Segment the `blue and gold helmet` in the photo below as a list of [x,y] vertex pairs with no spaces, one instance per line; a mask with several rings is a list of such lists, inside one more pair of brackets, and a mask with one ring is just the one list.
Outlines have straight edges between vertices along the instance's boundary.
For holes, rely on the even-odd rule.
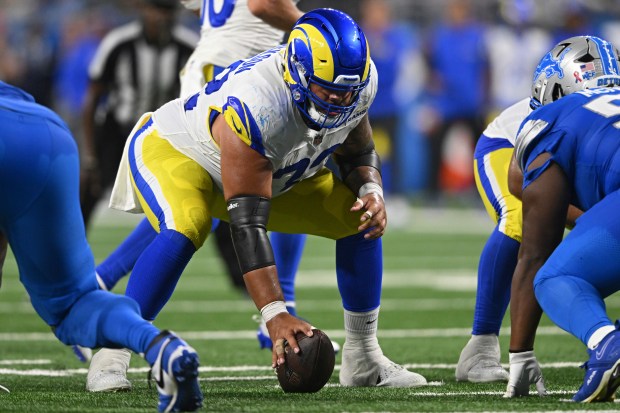
[[[285,53],[284,79],[290,88],[293,100],[306,122],[312,129],[335,128],[341,125],[346,121],[357,106],[360,93],[368,84],[370,71],[370,58],[369,49],[365,35],[355,21],[349,15],[337,10],[324,8],[311,11],[303,15],[294,26],[287,43]],[[341,99],[321,99],[327,95],[337,96]]]

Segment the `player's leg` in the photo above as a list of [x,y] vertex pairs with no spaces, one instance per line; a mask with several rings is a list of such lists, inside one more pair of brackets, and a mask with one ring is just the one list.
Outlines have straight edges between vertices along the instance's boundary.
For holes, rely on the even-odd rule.
[[508,380],[508,372],[501,367],[500,361],[499,330],[509,302],[512,276],[517,260],[518,251],[520,246],[522,221],[520,201],[510,194],[507,183],[508,169],[513,152],[511,145],[505,140],[482,138],[478,143],[474,164],[475,177],[478,191],[487,211],[496,224],[484,247],[479,260],[476,299],[472,336],[461,352],[455,373],[457,381],[487,382]]
[[[178,345],[176,354],[160,355],[148,354],[148,349],[156,345],[159,330],[141,318],[136,301],[98,290],[95,276],[93,255],[87,242],[78,199],[78,154],[75,142],[67,130],[55,123],[33,120],[24,122],[25,115],[20,114],[18,119],[5,123],[5,136],[13,131],[7,130],[23,121],[26,125],[20,133],[14,134],[20,143],[16,145],[3,145],[4,152],[10,160],[0,162],[1,199],[12,200],[2,204],[8,209],[2,209],[2,230],[7,236],[20,270],[20,277],[28,292],[35,309],[63,343],[92,347],[105,345],[126,346],[137,352],[147,352],[147,361],[153,366],[163,363],[166,376],[163,385],[157,384],[160,391],[160,405],[171,405],[173,398],[180,401],[175,405],[194,411],[201,405],[202,397],[197,381],[198,363],[197,353],[184,344]],[[20,162],[27,167],[16,166]],[[37,140],[26,138],[33,135]]]
[[[340,373],[341,384],[349,386],[366,386],[413,387],[427,384],[422,376],[408,371],[384,356],[377,340],[377,331],[382,275],[382,247],[381,240],[366,240],[357,230],[361,213],[350,212],[351,207],[355,202],[356,196],[326,168],[313,177],[298,184],[285,194],[273,199],[269,225],[270,229],[283,232],[304,233],[336,239],[337,276],[339,289],[343,301],[346,337],[342,353],[342,365]],[[303,209],[304,219],[300,221],[298,214]]]
[[553,322],[579,339],[588,347],[589,360],[586,364],[584,383],[573,399],[586,402],[611,400],[620,384],[620,332],[607,315],[604,298],[620,290],[620,217],[617,212],[620,207],[620,191],[609,195],[579,218],[575,227],[557,248],[537,274],[534,283],[536,297],[544,311]]
[[[140,202],[151,224],[157,228],[158,234],[141,255],[137,261],[127,286],[126,295],[138,301],[143,318],[153,320],[169,299],[184,269],[196,250],[203,244],[209,231],[211,224],[208,202],[213,190],[213,184],[207,172],[194,161],[177,151],[155,131],[148,116],[134,135],[128,148],[130,169],[135,187],[139,194]],[[120,350],[104,356],[94,355],[89,373],[93,375],[111,370],[114,357],[122,357]],[[181,179],[189,180],[179,185]],[[160,159],[166,159],[165,163]]]
[[133,268],[138,258],[150,243],[154,240],[157,233],[150,224],[147,219],[143,219],[122,243],[103,261],[96,267],[99,284],[104,290],[112,290],[119,280],[128,274]]
[[304,249],[306,238],[306,234],[290,234],[278,232],[271,232],[270,238],[274,253],[276,264],[278,271],[278,277],[288,311],[291,315],[296,315],[295,288],[295,279]]

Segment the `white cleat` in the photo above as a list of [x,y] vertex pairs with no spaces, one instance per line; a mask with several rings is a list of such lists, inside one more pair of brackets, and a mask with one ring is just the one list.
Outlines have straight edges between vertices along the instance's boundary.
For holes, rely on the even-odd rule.
[[101,348],[92,358],[87,376],[86,389],[91,392],[106,392],[129,391],[132,387],[131,383],[127,378],[127,373],[131,356],[131,352],[126,349],[113,349]]
[[84,363],[85,363],[91,360],[92,356],[92,349],[88,348],[89,347],[84,347],[77,345],[74,345],[70,346],[73,352],[78,359],[80,361]]
[[426,379],[419,374],[412,372],[397,364],[385,357],[378,346],[372,350],[366,350],[359,348],[352,349],[345,341],[342,352],[342,362],[339,377],[341,386],[356,387],[403,387],[410,388],[423,386],[428,384]]
[[473,335],[461,352],[455,373],[456,380],[476,383],[499,382],[508,382],[509,378],[509,373],[500,365],[500,349],[498,337],[494,334],[487,334],[483,335]]

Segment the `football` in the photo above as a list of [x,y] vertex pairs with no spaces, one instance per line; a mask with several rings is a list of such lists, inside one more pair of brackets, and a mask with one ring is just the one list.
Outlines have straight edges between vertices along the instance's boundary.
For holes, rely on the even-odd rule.
[[309,337],[302,333],[297,333],[295,337],[300,348],[300,352],[296,354],[286,341],[284,344],[285,363],[276,368],[277,375],[281,388],[288,393],[310,393],[319,391],[328,381],[333,373],[335,362],[335,353],[330,339],[325,333],[317,329],[313,329],[314,336]]

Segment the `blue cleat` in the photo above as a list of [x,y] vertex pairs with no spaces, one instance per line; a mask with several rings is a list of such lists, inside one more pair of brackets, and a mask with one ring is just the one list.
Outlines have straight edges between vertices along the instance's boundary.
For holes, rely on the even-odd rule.
[[597,402],[606,402],[615,400],[615,391],[620,385],[620,330],[618,330],[620,324],[616,321],[616,330],[608,334],[594,350],[588,350],[589,360],[585,363],[581,367],[586,369],[584,382],[577,393],[573,397],[573,401],[586,403]]
[[253,320],[259,324],[259,326],[256,334],[260,349],[267,349],[271,350],[273,345],[271,340],[265,323],[260,315],[254,315]]
[[157,355],[149,374],[156,382],[159,395],[158,411],[165,412],[195,411],[202,407],[203,396],[198,381],[198,373],[199,359],[196,351],[181,339],[171,332],[164,330],[152,342],[146,352],[147,359],[153,359],[149,356]]

